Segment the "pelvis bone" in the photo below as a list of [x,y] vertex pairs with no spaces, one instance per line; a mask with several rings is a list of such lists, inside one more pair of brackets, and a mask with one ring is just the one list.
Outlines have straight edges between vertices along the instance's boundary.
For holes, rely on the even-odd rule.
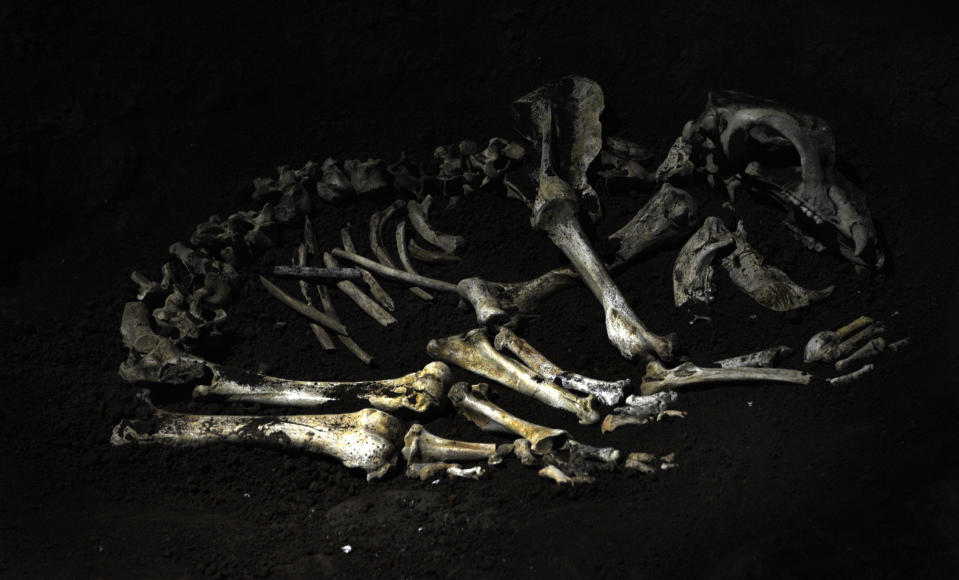
[[461,367],[473,373],[497,382],[552,407],[574,413],[582,424],[591,424],[599,421],[600,416],[595,407],[595,398],[591,395],[584,397],[578,397],[556,385],[545,381],[523,364],[507,357],[497,351],[490,342],[485,330],[480,328],[468,332],[440,339],[432,339],[427,346],[427,352],[433,357]]
[[348,467],[364,469],[368,481],[380,478],[396,463],[396,442],[400,433],[402,422],[386,413],[372,408],[351,413],[323,415],[261,416],[197,415],[168,412],[153,408],[154,414],[148,421],[123,420],[112,430],[111,443],[116,446],[134,443],[179,446],[197,446],[221,443],[233,443],[271,447],[294,448],[335,457]]

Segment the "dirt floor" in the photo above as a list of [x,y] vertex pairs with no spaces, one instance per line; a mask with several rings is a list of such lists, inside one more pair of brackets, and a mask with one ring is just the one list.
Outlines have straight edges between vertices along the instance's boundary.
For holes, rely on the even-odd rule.
[[[156,577],[161,578],[330,577],[955,578],[959,572],[959,475],[956,443],[959,301],[956,241],[959,98],[959,42],[935,14],[887,12],[780,1],[766,7],[672,2],[608,4],[484,3],[482,8],[453,12],[450,3],[400,2],[388,7],[348,2],[196,12],[187,6],[100,8],[33,2],[0,7],[0,63],[5,68],[0,117],[0,179],[7,218],[0,281],[0,442],[6,470],[0,481],[0,576],[12,578]],[[512,460],[477,481],[410,481],[398,469],[377,483],[326,458],[303,453],[220,445],[206,448],[110,447],[112,427],[145,411],[116,371],[126,356],[118,329],[124,303],[135,299],[134,268],[157,278],[171,242],[184,241],[208,216],[256,208],[251,180],[327,157],[427,161],[436,145],[513,137],[509,104],[545,81],[567,74],[588,75],[605,91],[604,134],[624,136],[651,148],[660,160],[687,120],[700,114],[710,89],[731,88],[791,103],[829,120],[836,134],[840,166],[865,190],[889,257],[884,272],[859,274],[839,256],[807,252],[780,227],[781,210],[754,196],[737,197],[734,214],[714,200],[709,210],[732,224],[740,217],[761,253],[806,287],[837,286],[829,300],[786,315],[765,310],[723,280],[705,323],[672,305],[671,270],[678,248],[666,248],[617,275],[616,281],[647,326],[660,333],[677,332],[684,353],[699,364],[781,343],[800,351],[811,334],[867,314],[886,322],[890,339],[912,337],[910,349],[878,359],[875,373],[848,386],[730,386],[682,393],[677,405],[688,417],[604,434],[504,388],[497,391],[498,404],[529,420],[566,429],[582,442],[677,456],[678,468],[650,475],[617,471],[575,488],[555,485]],[[338,295],[336,305],[355,339],[377,358],[370,369],[342,349],[324,353],[302,319],[265,294],[248,266],[219,340],[195,347],[213,360],[285,377],[347,380],[398,376],[425,365],[427,340],[469,330],[477,324],[448,294],[427,305],[397,284],[383,282],[397,303],[398,324],[384,331]],[[466,236],[470,245],[460,264],[421,266],[422,272],[451,282],[473,274],[501,281],[529,278],[564,262],[545,236],[530,229],[527,207],[494,187],[434,215],[438,228]],[[524,336],[558,364],[591,376],[640,379],[644,368],[621,358],[606,339],[601,310],[585,286],[556,294],[524,328]],[[312,212],[321,248],[335,247],[345,222],[364,251],[368,217],[395,194],[379,194]],[[618,184],[601,188],[606,215],[593,232],[598,240],[622,226],[655,191],[651,185]],[[165,409],[209,413],[269,412],[265,407],[192,401],[188,389],[153,386],[154,401]],[[447,408],[421,420],[434,433],[467,440],[500,441]],[[262,263],[289,263],[295,234],[281,237]],[[796,353],[784,365],[832,377],[828,365],[806,366]],[[478,380],[457,369],[456,380]]]

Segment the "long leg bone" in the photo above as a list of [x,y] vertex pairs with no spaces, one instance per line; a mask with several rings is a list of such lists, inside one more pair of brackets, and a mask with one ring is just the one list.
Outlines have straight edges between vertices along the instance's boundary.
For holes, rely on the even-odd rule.
[[657,361],[651,361],[647,366],[641,386],[642,395],[651,395],[667,389],[675,389],[689,386],[725,382],[776,382],[801,385],[808,385],[813,376],[801,371],[790,369],[760,368],[741,367],[737,368],[701,368],[690,362],[685,362],[672,369],[667,369]]
[[[389,313],[385,310],[375,301],[367,295],[357,286],[352,282],[347,280],[343,280],[336,283],[337,288],[349,297],[361,309],[377,322],[385,327],[390,327],[398,321]],[[324,251],[323,258],[324,263],[329,267],[338,267],[337,261],[328,253]]]
[[[866,340],[882,332],[882,324],[874,324],[873,318],[861,316],[848,324],[834,331],[821,331],[812,336],[805,346],[804,353],[804,362],[808,363],[817,362],[832,362],[846,355],[854,349],[860,340]],[[864,329],[865,334],[853,334]]]
[[793,351],[790,347],[782,345],[734,357],[728,358],[713,362],[718,366],[724,368],[747,367],[773,367],[780,358],[788,357]]
[[446,439],[435,435],[426,430],[420,423],[414,423],[404,437],[403,457],[409,463],[418,463],[458,461],[485,461],[490,465],[495,465],[501,463],[504,457],[513,453],[513,444],[501,444],[469,442]]
[[591,395],[579,397],[554,384],[544,381],[524,365],[497,352],[489,340],[484,329],[475,329],[466,333],[429,341],[426,351],[433,357],[459,366],[473,373],[497,382],[550,406],[575,414],[581,424],[591,424],[597,422],[600,417],[595,407],[595,398]]
[[316,407],[352,395],[369,401],[372,406],[384,410],[395,410],[404,408],[417,412],[424,412],[439,404],[452,375],[448,366],[441,362],[431,362],[420,370],[395,379],[347,382],[305,381],[282,379],[211,363],[206,364],[212,372],[211,384],[194,387],[194,397],[220,396],[228,400],[274,405],[305,407]]
[[111,443],[116,446],[134,443],[179,446],[197,446],[221,443],[233,443],[271,447],[294,448],[335,457],[347,467],[360,468],[367,472],[367,481],[381,478],[396,462],[396,441],[400,433],[401,422],[385,412],[373,409],[366,409],[352,413],[324,415],[260,416],[198,415],[173,413],[154,408],[154,415],[149,421],[123,420],[112,430]]
[[[363,363],[367,365],[372,365],[374,358],[358,345],[351,337],[338,334],[337,337],[340,342]],[[319,285],[317,289],[324,311],[330,316],[339,321],[340,319],[332,303],[329,289],[325,286]]]
[[460,382],[453,385],[449,391],[448,396],[455,406],[469,419],[485,431],[514,433],[529,441],[533,452],[541,454],[551,450],[558,441],[564,440],[567,436],[566,431],[540,426],[516,417],[489,401],[481,389],[471,388],[468,383]]
[[445,234],[438,232],[428,223],[428,219],[426,214],[428,206],[432,203],[432,197],[427,195],[422,205],[415,201],[410,201],[406,205],[409,218],[416,232],[425,240],[451,254],[460,254],[465,247],[467,241],[461,236]]
[[567,389],[591,394],[604,404],[610,406],[617,404],[624,395],[624,389],[630,385],[630,379],[615,381],[604,381],[565,371],[553,364],[527,342],[518,336],[508,328],[502,325],[494,339],[494,347],[498,350],[507,349],[540,376],[549,381],[554,382]]
[[603,421],[601,428],[602,433],[611,432],[621,426],[630,424],[643,425],[653,420],[658,420],[665,416],[684,417],[686,412],[669,410],[668,406],[677,400],[678,396],[674,391],[668,390],[649,395],[640,396],[630,395],[627,399],[627,405],[613,409],[613,413],[606,416]]

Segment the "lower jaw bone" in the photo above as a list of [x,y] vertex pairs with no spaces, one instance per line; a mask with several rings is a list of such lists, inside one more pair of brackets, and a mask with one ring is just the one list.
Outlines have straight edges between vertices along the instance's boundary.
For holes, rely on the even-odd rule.
[[412,425],[404,438],[403,457],[409,463],[423,463],[457,461],[480,461],[485,460],[490,465],[495,465],[501,463],[503,458],[513,452],[513,444],[501,444],[469,442],[446,439],[435,435],[427,431],[422,425],[417,423]]
[[524,365],[503,355],[495,350],[483,329],[474,329],[464,334],[456,335],[441,339],[432,339],[427,346],[427,351],[430,356],[459,366],[473,373],[497,382],[550,406],[575,414],[581,424],[592,424],[599,421],[600,416],[595,407],[595,398],[591,395],[581,398],[558,386],[544,381]]
[[498,350],[507,349],[540,376],[549,381],[557,383],[566,389],[591,394],[604,404],[610,406],[617,404],[624,397],[624,389],[630,385],[630,380],[626,379],[613,382],[598,380],[562,370],[547,359],[527,342],[521,338],[508,328],[503,325],[498,332],[494,340],[494,347]]
[[464,382],[454,384],[448,394],[455,407],[461,411],[469,419],[485,431],[514,433],[529,441],[532,452],[539,454],[545,453],[552,450],[556,441],[567,438],[567,433],[562,430],[545,427],[528,422],[509,413],[489,401],[481,389],[471,387]]
[[263,416],[196,415],[167,412],[156,408],[154,416],[149,421],[123,420],[112,431],[111,443],[116,446],[134,443],[192,447],[221,443],[229,443],[297,449],[332,456],[341,461],[346,467],[364,469],[368,481],[379,479],[396,463],[396,442],[401,428],[401,422],[387,413],[371,408],[352,413],[323,415]]
[[352,395],[369,401],[372,406],[385,410],[396,410],[404,408],[417,412],[424,412],[439,404],[452,375],[448,366],[441,362],[431,362],[419,371],[398,378],[373,381],[338,382],[302,381],[276,378],[211,363],[205,363],[214,376],[209,384],[194,388],[194,396],[199,397],[211,395],[224,397],[228,400],[263,404],[305,407],[315,407]]
[[641,386],[642,395],[650,395],[663,391],[692,386],[728,382],[776,382],[803,385],[808,385],[813,376],[801,371],[790,369],[753,368],[746,367],[734,368],[701,368],[688,361],[672,369],[667,369],[657,361],[653,361],[648,364]]

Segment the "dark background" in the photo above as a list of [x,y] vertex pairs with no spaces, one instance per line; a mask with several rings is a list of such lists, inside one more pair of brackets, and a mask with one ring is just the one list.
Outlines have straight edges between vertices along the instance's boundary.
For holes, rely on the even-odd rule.
[[[537,576],[586,577],[954,577],[959,570],[959,475],[954,464],[959,280],[956,270],[958,45],[946,17],[911,3],[896,10],[800,3],[670,3],[485,3],[465,10],[453,4],[330,2],[198,9],[190,4],[129,3],[111,8],[43,2],[0,6],[0,177],[5,215],[0,273],[0,437],[5,474],[0,481],[0,577],[317,577]],[[680,469],[649,478],[611,473],[590,486],[561,489],[514,464],[482,482],[413,482],[397,476],[374,484],[326,459],[273,451],[224,448],[181,450],[109,448],[109,429],[135,410],[134,390],[115,375],[124,355],[118,330],[123,303],[135,297],[129,271],[140,268],[155,277],[171,242],[184,239],[206,217],[252,207],[250,182],[283,166],[331,156],[429,159],[434,145],[512,135],[508,103],[546,81],[569,73],[597,80],[606,93],[605,130],[647,144],[661,156],[687,120],[699,114],[709,89],[731,88],[789,102],[829,120],[837,137],[840,160],[866,192],[887,245],[891,266],[884,275],[856,275],[840,260],[779,248],[768,208],[743,201],[755,241],[772,261],[811,286],[840,283],[833,299],[789,317],[760,311],[734,292],[716,303],[710,328],[693,327],[671,307],[668,282],[674,252],[654,257],[617,280],[640,314],[657,332],[678,331],[698,363],[781,342],[800,349],[810,334],[866,314],[889,321],[893,337],[912,336],[912,349],[882,362],[874,376],[848,387],[715,389],[682,396],[686,420],[618,431],[601,441],[624,449],[679,453]],[[298,320],[248,287],[231,313],[233,344],[222,360],[250,367],[265,361],[277,375],[339,379],[398,375],[425,361],[424,340],[471,328],[449,300],[428,308],[393,286],[402,324],[388,336],[357,318],[354,333],[382,362],[370,371],[343,353],[323,355]],[[537,274],[560,260],[510,200],[471,198],[463,210],[436,219],[471,239],[471,255],[488,255],[436,276],[451,280],[476,272],[502,280]],[[643,370],[618,358],[603,337],[600,312],[579,288],[559,296],[552,308],[567,315],[531,325],[528,337],[559,363],[606,377],[641,376]],[[327,246],[346,218],[358,229],[383,200],[373,199],[323,215]],[[607,233],[625,222],[650,192],[608,200]],[[449,413],[431,420],[431,430],[478,439],[480,433]],[[545,423],[567,420],[502,393],[503,401]],[[531,257],[505,264],[495,255],[518,247]],[[181,409],[216,410],[168,396]]]

